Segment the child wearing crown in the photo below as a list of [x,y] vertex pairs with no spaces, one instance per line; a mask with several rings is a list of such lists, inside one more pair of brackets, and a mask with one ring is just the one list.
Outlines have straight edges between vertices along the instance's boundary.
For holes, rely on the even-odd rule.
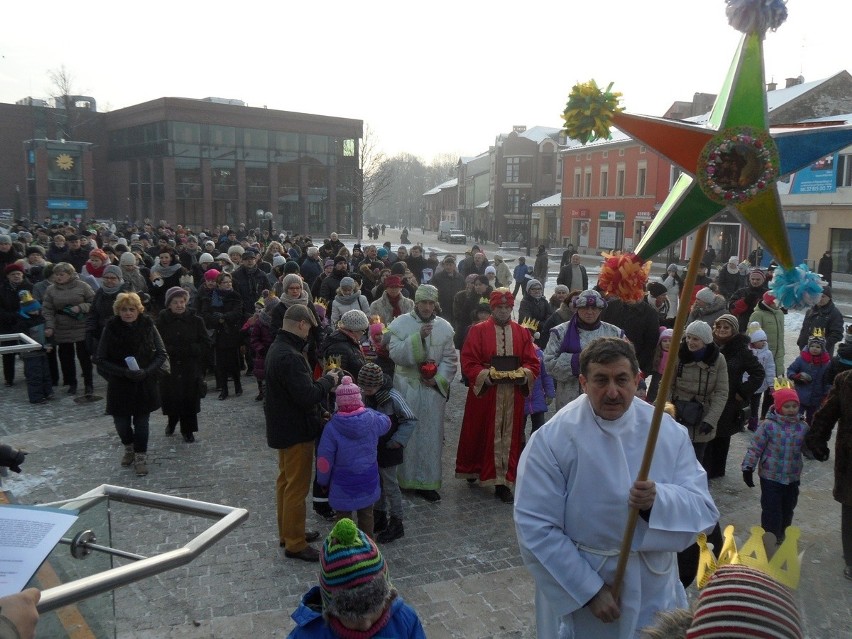
[[829,389],[826,379],[827,374],[831,366],[831,358],[826,349],[826,341],[822,329],[816,328],[808,340],[806,348],[801,353],[787,369],[787,377],[794,381],[800,403],[799,411],[810,426],[814,414],[823,401]]
[[786,379],[780,378],[775,383],[774,402],[765,419],[758,425],[742,463],[743,480],[750,487],[754,487],[753,472],[757,467],[761,488],[761,525],[766,531],[774,534],[779,544],[783,541],[786,528],[791,525],[798,498],[801,471],[803,466],[802,451],[808,426],[799,409],[800,403],[798,394]]

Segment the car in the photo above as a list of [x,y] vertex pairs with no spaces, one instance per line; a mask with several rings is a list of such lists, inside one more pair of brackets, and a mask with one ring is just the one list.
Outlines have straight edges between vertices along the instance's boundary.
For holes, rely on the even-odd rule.
[[449,230],[448,238],[448,242],[451,243],[466,244],[466,234],[462,231],[457,229]]

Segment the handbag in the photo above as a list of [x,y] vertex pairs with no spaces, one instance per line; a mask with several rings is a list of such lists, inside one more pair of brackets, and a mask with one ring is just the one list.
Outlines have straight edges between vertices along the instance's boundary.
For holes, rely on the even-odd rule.
[[688,427],[697,427],[702,423],[704,414],[704,407],[702,403],[694,400],[675,400],[675,418],[678,423]]

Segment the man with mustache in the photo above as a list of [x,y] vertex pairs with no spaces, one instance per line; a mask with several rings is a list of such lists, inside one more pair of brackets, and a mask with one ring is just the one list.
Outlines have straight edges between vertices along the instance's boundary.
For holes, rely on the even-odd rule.
[[[522,558],[536,581],[536,616],[538,637],[593,637],[597,639],[631,639],[642,628],[651,624],[657,611],[686,607],[686,595],[678,577],[676,553],[691,545],[697,533],[711,530],[720,516],[708,491],[706,474],[697,461],[686,430],[664,414],[648,480],[637,481],[654,407],[635,396],[640,377],[634,347],[624,339],[605,337],[593,341],[581,351],[579,376],[584,392],[532,435],[520,459],[516,488],[514,518]],[[632,507],[640,512],[619,598],[614,597],[612,588],[628,513]]]

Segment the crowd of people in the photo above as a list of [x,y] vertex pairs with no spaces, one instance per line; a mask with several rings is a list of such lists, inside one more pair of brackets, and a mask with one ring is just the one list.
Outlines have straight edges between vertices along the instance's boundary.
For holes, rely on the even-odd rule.
[[[754,440],[739,467],[749,487],[757,470],[761,484],[762,525],[780,540],[793,519],[804,453],[823,460],[834,422],[848,423],[852,359],[852,326],[845,329],[829,285],[806,315],[797,342],[802,352],[789,359],[784,352],[785,313],[767,287],[772,274],[731,259],[714,280],[704,276],[690,297],[689,322],[681,344],[673,344],[671,330],[684,282],[680,266],[671,264],[638,301],[617,299],[593,285],[577,253],[565,251],[552,297],[544,296],[550,258],[542,245],[531,269],[522,256],[512,271],[500,253],[489,256],[476,244],[460,259],[418,246],[345,245],[335,233],[317,245],[306,235],[266,237],[243,226],[193,233],[189,228],[149,223],[88,229],[61,225],[15,228],[15,237],[0,235],[2,332],[27,332],[42,348],[23,355],[28,397],[33,404],[49,403],[58,387],[78,396],[78,365],[85,398],[93,399],[94,371],[107,379],[106,405],[123,448],[120,464],[146,476],[150,415],[159,410],[167,417],[164,433],[194,443],[210,373],[220,400],[243,395],[242,377],[254,376],[264,411],[268,445],[279,453],[276,504],[279,541],[286,558],[323,563],[339,540],[369,549],[404,537],[403,489],[429,502],[441,501],[445,406],[458,372],[467,392],[455,467],[455,477],[490,488],[501,502],[512,504],[522,556],[536,579],[539,637],[572,625],[576,636],[628,636],[653,622],[653,612],[686,605],[680,575],[671,557],[694,543],[696,533],[718,529],[719,516],[706,481],[726,475],[731,437],[747,428]],[[662,443],[648,481],[634,481],[661,374],[671,356],[679,362],[668,396],[675,418],[664,417]],[[387,591],[359,614],[338,616],[324,589],[318,604],[307,594],[299,624],[309,628],[320,608],[327,624],[368,630],[392,617],[394,595]],[[641,521],[627,588],[618,602],[609,591],[623,513],[622,502],[640,511]],[[841,504],[846,576],[852,579],[852,500],[846,487],[834,492]],[[321,536],[306,525],[308,493],[315,511],[337,525],[321,551],[310,545]],[[852,452],[843,445],[837,481],[852,473]],[[3,355],[5,385],[15,384],[15,356]],[[557,414],[543,427],[548,411]]]

